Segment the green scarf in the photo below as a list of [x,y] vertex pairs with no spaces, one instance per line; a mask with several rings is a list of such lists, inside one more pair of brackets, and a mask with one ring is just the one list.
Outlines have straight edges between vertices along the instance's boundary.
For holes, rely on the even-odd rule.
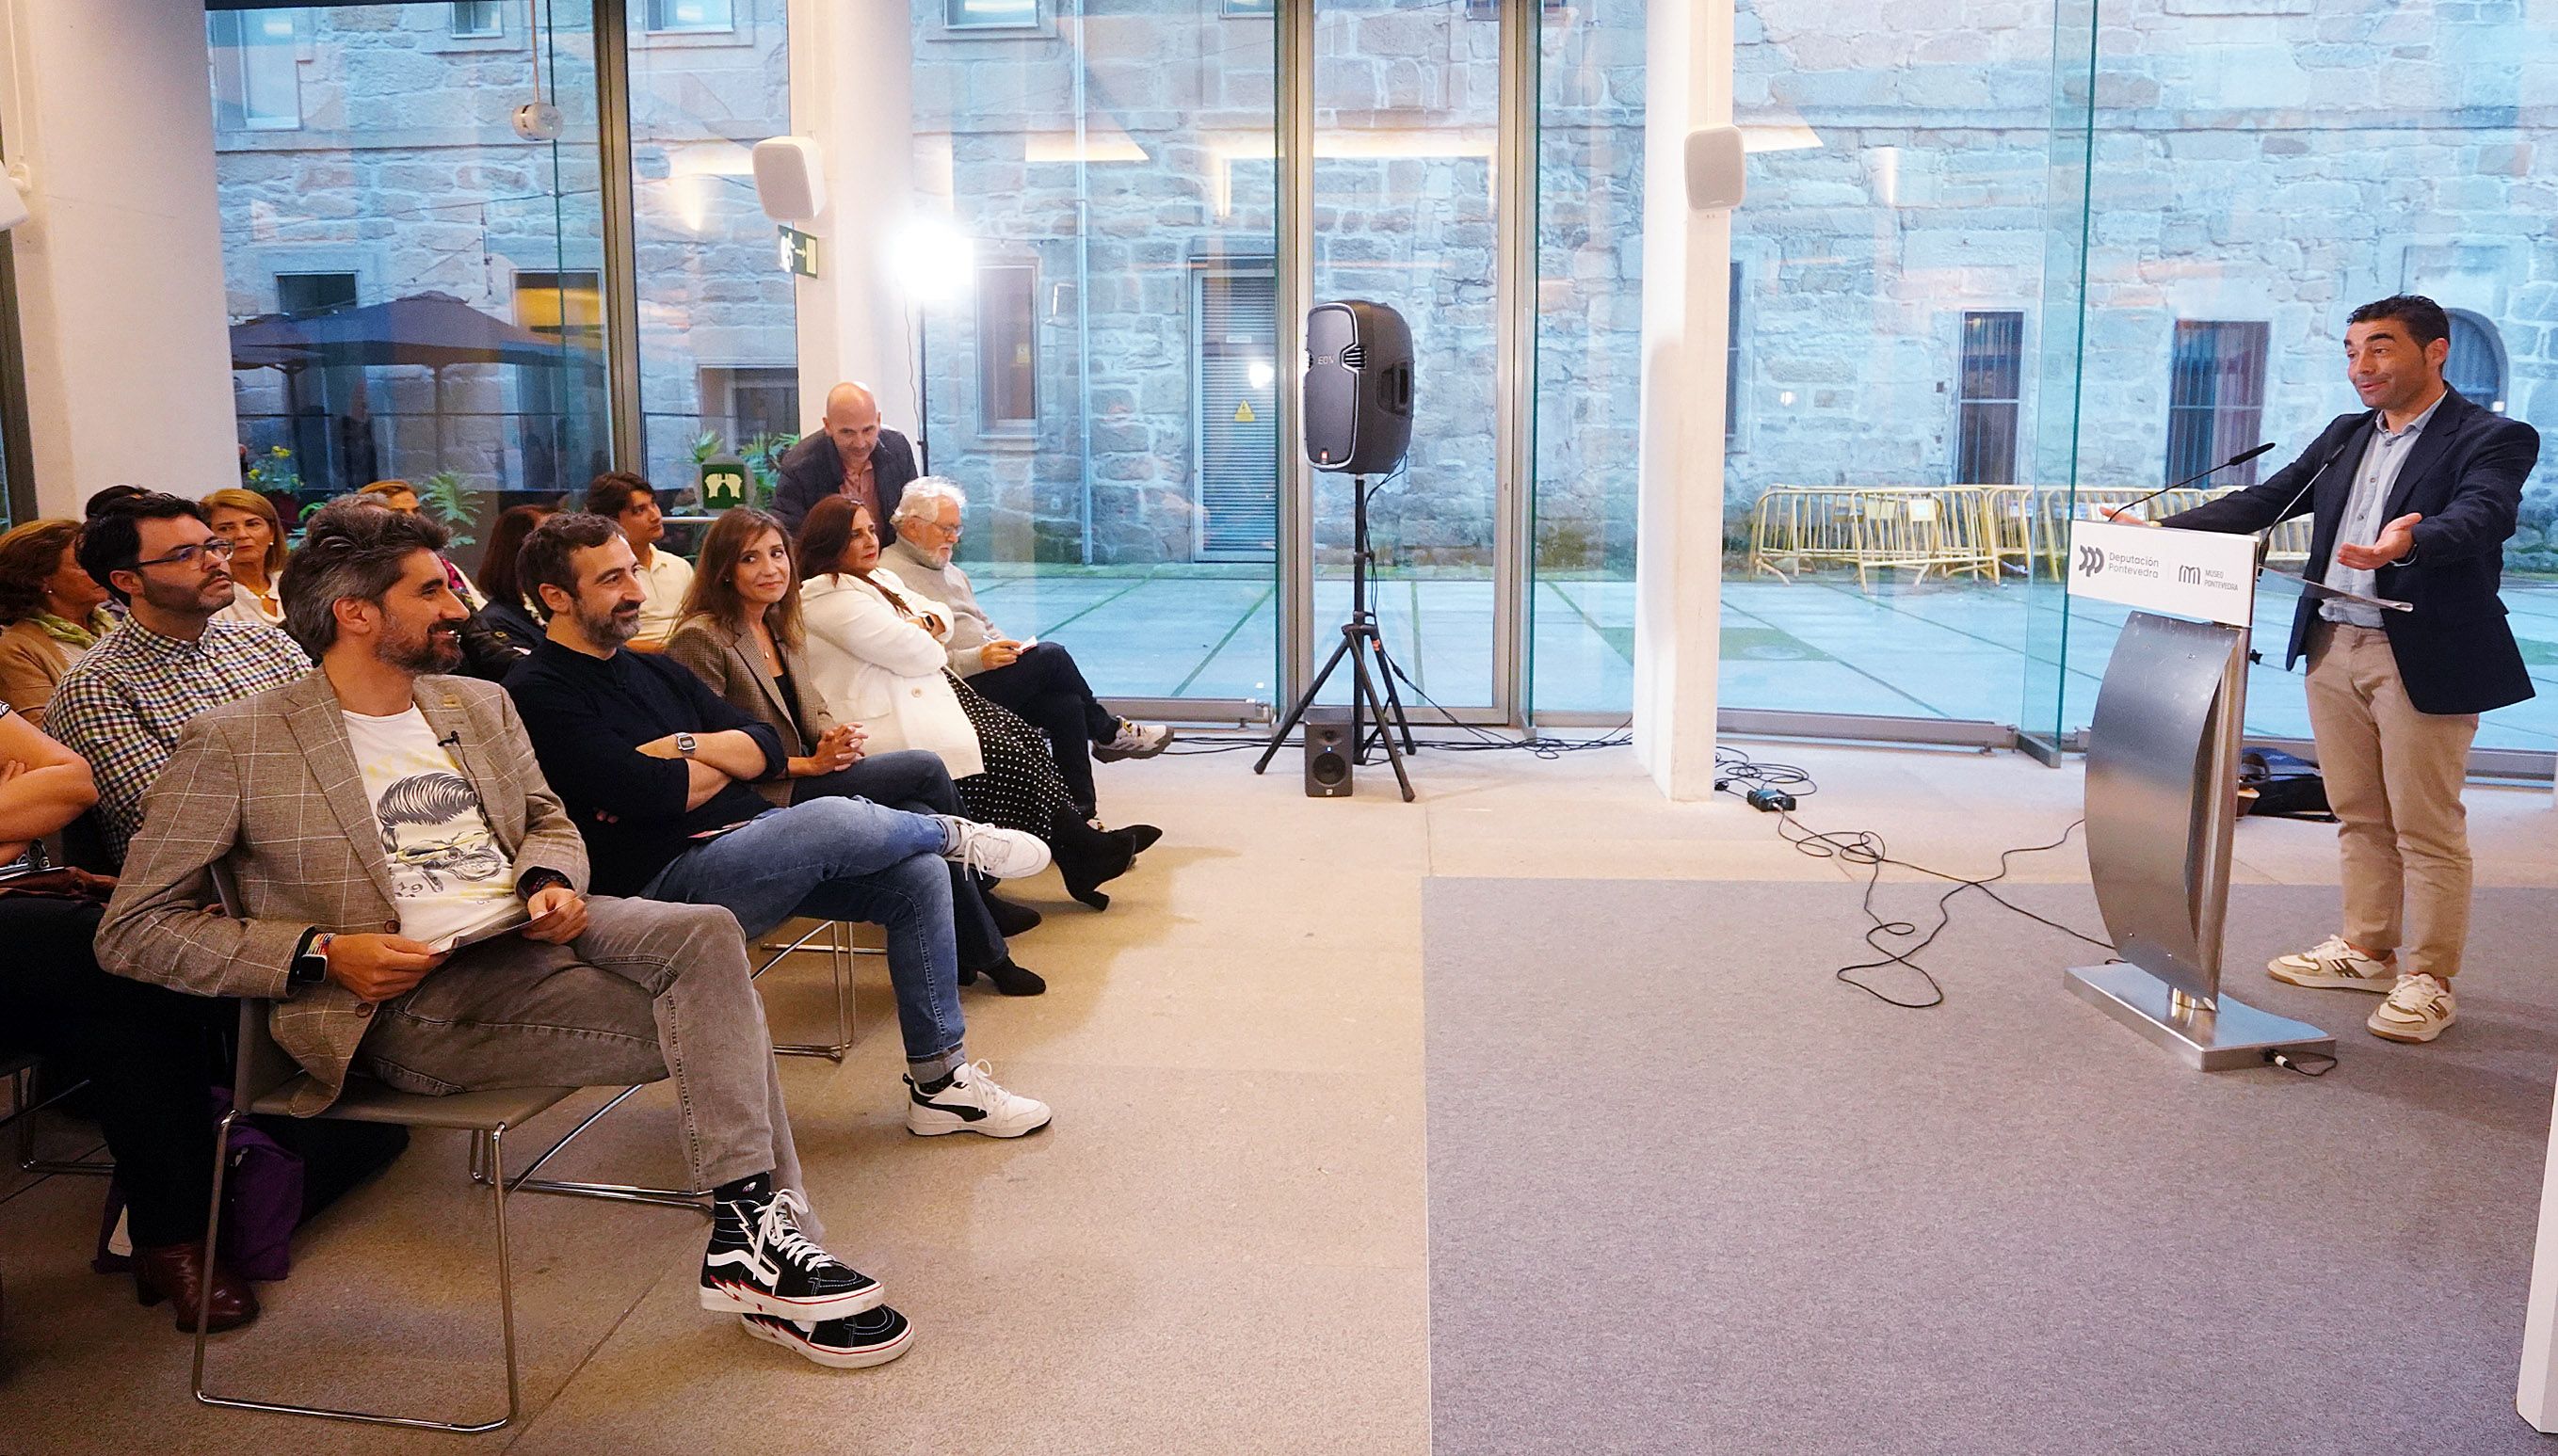
[[54,613],[40,611],[32,614],[31,619],[49,636],[84,650],[92,645],[112,627],[112,621],[101,610],[93,612],[87,626],[75,624]]

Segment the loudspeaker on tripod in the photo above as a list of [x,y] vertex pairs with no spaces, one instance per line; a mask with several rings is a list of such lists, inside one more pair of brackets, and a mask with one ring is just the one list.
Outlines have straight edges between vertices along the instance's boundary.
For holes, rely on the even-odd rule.
[[1319,468],[1356,474],[1382,474],[1400,463],[1408,450],[1414,409],[1412,337],[1404,319],[1389,306],[1356,300],[1320,304],[1309,312],[1307,330],[1308,358],[1303,387],[1307,458]]
[[1305,767],[1305,793],[1310,797],[1348,797],[1353,794],[1354,765],[1350,740],[1350,714],[1346,708],[1311,707],[1303,717]]

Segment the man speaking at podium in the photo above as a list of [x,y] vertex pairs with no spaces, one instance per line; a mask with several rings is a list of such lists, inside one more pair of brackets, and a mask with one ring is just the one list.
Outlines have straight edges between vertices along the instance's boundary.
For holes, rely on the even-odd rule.
[[2257,533],[2306,510],[2316,515],[2306,579],[2360,596],[2410,603],[2405,612],[2313,591],[2299,600],[2284,666],[2308,657],[2307,701],[2321,768],[2339,826],[2344,913],[2343,931],[2313,949],[2271,961],[2270,975],[2292,985],[2386,993],[2366,1024],[2377,1037],[2428,1043],[2456,1019],[2452,980],[2459,969],[2471,911],[2472,867],[2461,796],[2479,714],[2531,698],[2533,691],[2498,595],[2503,543],[2514,531],[2523,482],[2537,462],[2538,433],[2464,398],[2444,382],[2450,323],[2443,309],[2423,296],[2392,296],[2350,313],[2345,350],[2347,377],[2367,410],[2336,418],[2300,458],[2262,483],[2162,520],[2160,525],[2235,533]]

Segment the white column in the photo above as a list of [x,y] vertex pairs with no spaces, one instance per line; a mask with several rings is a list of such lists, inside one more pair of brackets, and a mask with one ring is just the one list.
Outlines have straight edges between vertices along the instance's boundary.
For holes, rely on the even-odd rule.
[[826,389],[839,380],[859,380],[873,388],[885,423],[912,436],[917,432],[916,355],[911,322],[891,268],[892,250],[908,215],[916,177],[912,109],[912,17],[906,0],[789,0],[792,132],[818,141],[824,153],[828,204],[824,215],[800,226],[820,238],[820,278],[797,280],[798,360],[805,427],[814,425]]
[[28,169],[31,218],[14,233],[39,506],[48,515],[77,515],[81,501],[109,484],[132,482],[194,496],[239,479],[204,7],[159,0],[1,0],[0,132],[8,162]]
[[1692,211],[1687,205],[1682,158],[1688,132],[1732,121],[1734,0],[1653,0],[1648,8],[1641,394],[1634,733],[1637,758],[1671,800],[1700,800],[1712,795],[1723,522],[1725,398],[1730,243],[1729,214]]

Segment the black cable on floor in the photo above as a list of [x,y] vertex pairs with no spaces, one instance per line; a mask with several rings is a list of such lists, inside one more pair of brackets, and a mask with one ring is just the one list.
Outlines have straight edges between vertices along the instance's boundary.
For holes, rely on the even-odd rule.
[[[1952,899],[1967,890],[1976,890],[2006,909],[2110,953],[2113,946],[2010,901],[1989,886],[2010,874],[2014,857],[2061,849],[2086,821],[2076,819],[2051,844],[2003,849],[1996,873],[1978,878],[1956,874],[1891,856],[1885,837],[1875,831],[1822,832],[1802,824],[1788,807],[1776,809],[1779,832],[1800,854],[1866,866],[1869,872],[1859,906],[1871,924],[1863,936],[1882,958],[1837,967],[1835,978],[1891,1005],[1912,1009],[1930,1009],[1945,1002],[1943,987],[1917,959],[1950,924]],[[1936,902],[1937,920],[1922,936],[1915,922],[1884,919],[1873,906],[1882,868],[1888,863],[1952,883]],[[1756,761],[1737,750],[1717,746],[1715,789],[1747,798],[1751,789],[1778,790],[1798,800],[1819,791],[1808,771],[1796,765]],[[1861,978],[1861,973],[1898,966],[1918,976],[1928,988],[1925,999],[1899,996]],[[1886,943],[1885,937],[1907,940],[1915,935],[1916,943],[1898,947]]]

